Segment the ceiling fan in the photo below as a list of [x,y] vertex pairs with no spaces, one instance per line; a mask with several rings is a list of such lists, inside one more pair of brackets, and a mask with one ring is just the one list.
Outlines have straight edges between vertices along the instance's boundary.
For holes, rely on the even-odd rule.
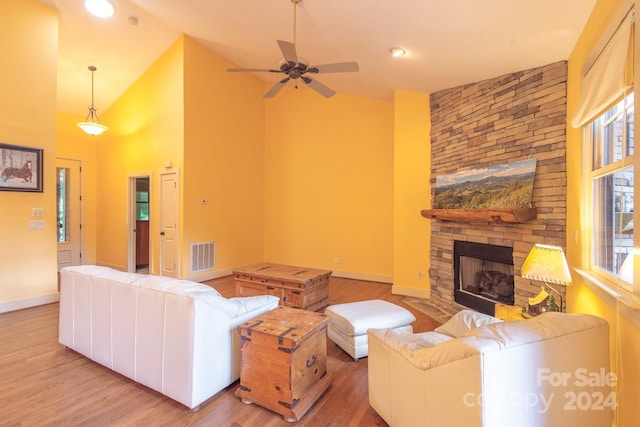
[[357,62],[353,61],[349,62],[335,63],[313,66],[309,66],[307,61],[297,55],[295,46],[296,26],[296,5],[303,0],[290,0],[293,4],[293,33],[294,43],[280,40],[276,40],[282,53],[284,60],[281,61],[278,69],[236,68],[230,68],[226,70],[229,72],[262,72],[281,73],[287,76],[279,81],[264,95],[264,98],[270,98],[276,95],[285,84],[291,80],[296,81],[296,88],[298,79],[302,80],[305,84],[327,98],[329,98],[337,93],[316,79],[309,76],[307,74],[329,73],[352,72],[357,72],[359,69]]

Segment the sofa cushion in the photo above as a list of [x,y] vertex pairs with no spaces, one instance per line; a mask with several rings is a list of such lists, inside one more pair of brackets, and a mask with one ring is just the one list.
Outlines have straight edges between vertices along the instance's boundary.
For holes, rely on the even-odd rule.
[[463,335],[472,329],[484,325],[501,322],[502,320],[482,313],[470,310],[461,310],[445,323],[439,327],[435,329],[435,331],[453,337],[458,337]]

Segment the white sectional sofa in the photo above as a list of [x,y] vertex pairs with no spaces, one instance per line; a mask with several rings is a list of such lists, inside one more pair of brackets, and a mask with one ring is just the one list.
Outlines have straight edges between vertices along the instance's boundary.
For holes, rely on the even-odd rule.
[[432,427],[447,426],[592,427],[611,426],[615,397],[616,372],[610,372],[609,349],[609,327],[606,321],[598,317],[582,314],[546,313],[531,319],[511,322],[502,322],[492,317],[464,310],[435,331],[418,334],[387,329],[369,329],[369,344],[368,374],[370,404],[391,427]]
[[193,282],[163,277],[122,272],[105,267],[84,265],[64,268],[61,272],[61,284],[59,330],[60,343],[113,370],[169,397],[192,409],[197,409],[200,404],[240,377],[240,341],[236,326],[278,306],[278,297],[260,296],[226,299],[211,287]]

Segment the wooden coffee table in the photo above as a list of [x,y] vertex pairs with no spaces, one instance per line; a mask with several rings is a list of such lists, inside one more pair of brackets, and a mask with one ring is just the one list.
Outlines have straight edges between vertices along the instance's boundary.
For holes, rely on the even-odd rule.
[[282,415],[285,421],[290,422],[298,421],[322,395],[330,385],[333,378],[326,370],[326,329],[330,319],[323,314],[281,306],[238,326],[242,341],[241,354],[241,372],[240,385],[235,394],[246,404],[255,403]]
[[316,311],[329,305],[329,277],[333,273],[329,270],[325,270],[269,263],[262,263],[243,267],[233,270],[236,292],[236,296],[240,297],[269,294],[280,297],[279,305],[295,308],[299,308],[312,311]]

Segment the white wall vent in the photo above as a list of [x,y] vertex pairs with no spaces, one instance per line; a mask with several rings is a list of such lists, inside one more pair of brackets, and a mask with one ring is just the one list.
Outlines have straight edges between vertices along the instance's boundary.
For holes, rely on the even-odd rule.
[[199,243],[191,243],[191,272],[198,272],[215,268],[215,242],[203,242]]

